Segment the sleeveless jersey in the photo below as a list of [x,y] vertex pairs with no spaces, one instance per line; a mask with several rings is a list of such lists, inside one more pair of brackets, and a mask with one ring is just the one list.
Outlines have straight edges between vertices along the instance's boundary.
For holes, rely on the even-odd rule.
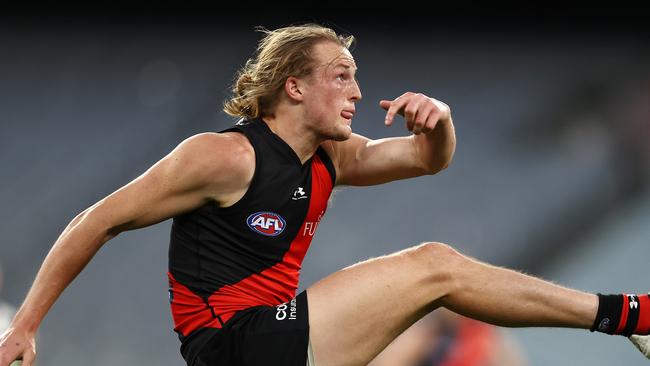
[[262,119],[241,122],[224,132],[235,131],[242,133],[247,137],[255,151],[255,171],[249,187],[244,196],[232,206],[222,208],[215,202],[206,204],[190,212],[173,218],[169,251],[169,297],[175,329],[182,341],[195,331],[204,328],[220,328],[239,311],[259,305],[274,306],[287,302],[295,296],[302,262],[317,227],[325,211],[335,180],[335,172],[332,162],[324,150],[319,147],[315,154],[303,164],[289,145],[271,131]]

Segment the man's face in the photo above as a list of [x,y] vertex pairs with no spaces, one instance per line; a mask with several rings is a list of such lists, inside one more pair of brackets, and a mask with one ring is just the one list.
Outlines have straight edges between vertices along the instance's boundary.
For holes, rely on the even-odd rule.
[[306,118],[313,128],[325,138],[340,141],[346,140],[351,135],[351,123],[355,108],[355,103],[361,99],[361,93],[355,77],[356,65],[352,56],[346,48],[331,42],[323,42],[315,45],[313,55],[316,65],[313,72],[306,80],[306,89],[304,95],[304,102]]

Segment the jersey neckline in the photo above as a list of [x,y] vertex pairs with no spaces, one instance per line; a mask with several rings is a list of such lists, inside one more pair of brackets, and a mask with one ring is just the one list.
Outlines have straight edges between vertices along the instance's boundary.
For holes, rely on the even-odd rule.
[[307,159],[304,164],[301,161],[294,149],[290,145],[274,132],[271,129],[265,121],[261,118],[256,118],[253,122],[260,125],[265,132],[271,136],[276,145],[288,159],[299,166],[299,167],[304,168],[310,165],[312,161],[314,153]]

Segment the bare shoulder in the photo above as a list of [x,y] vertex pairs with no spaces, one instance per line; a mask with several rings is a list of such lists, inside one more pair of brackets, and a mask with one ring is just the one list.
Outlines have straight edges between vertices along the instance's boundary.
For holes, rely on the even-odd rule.
[[336,171],[336,179],[338,185],[342,180],[344,170],[344,166],[349,166],[351,161],[355,161],[358,157],[356,156],[359,147],[365,145],[369,140],[368,138],[354,133],[352,133],[348,139],[343,141],[327,140],[320,145],[325,151],[331,159]]
[[337,141],[329,140],[320,145],[328,152],[331,157],[334,156],[338,161],[347,157],[345,156],[355,152],[359,146],[367,144],[370,140],[364,136],[354,133],[352,133],[348,139],[343,141]]
[[246,166],[254,164],[255,160],[255,153],[253,148],[249,141],[243,134],[235,132],[219,133],[207,132],[194,135],[188,138],[178,146],[184,149],[186,154],[191,155],[193,160],[202,168],[209,170],[218,169],[222,175],[224,168],[231,169],[237,172],[242,170],[246,170]]
[[355,146],[361,143],[365,143],[369,141],[370,140],[366,137],[362,135],[355,133],[351,133],[350,137],[347,139],[343,141],[331,141],[333,147],[337,150],[343,150],[348,148],[351,146]]
[[248,140],[243,134],[235,132],[218,133],[210,132],[195,134],[183,141],[179,146],[190,152],[198,158],[203,158],[209,160],[213,158],[225,163],[232,161],[237,161],[243,158],[249,157],[254,159],[254,151],[252,146]]
[[255,165],[255,152],[249,141],[243,134],[235,132],[219,133],[206,132],[194,135],[181,142],[172,154],[179,163],[192,171],[199,180],[206,181],[219,185],[221,189],[235,190],[248,185],[254,173]]

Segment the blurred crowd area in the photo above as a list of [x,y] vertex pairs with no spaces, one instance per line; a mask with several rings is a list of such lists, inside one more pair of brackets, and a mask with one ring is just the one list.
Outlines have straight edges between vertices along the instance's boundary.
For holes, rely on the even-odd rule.
[[[649,291],[647,266],[650,207],[650,45],[647,34],[632,28],[529,28],[521,24],[472,27],[379,27],[371,21],[332,24],[358,37],[354,50],[363,99],[358,105],[352,130],[372,138],[407,134],[400,124],[385,128],[379,99],[392,99],[407,91],[419,91],[450,104],[459,141],[453,164],[439,175],[367,188],[342,188],[335,195],[304,264],[301,288],[356,261],[402,249],[424,241],[443,241],[474,257],[499,265],[504,265],[589,291]],[[219,111],[236,71],[254,51],[259,34],[253,31],[253,25],[275,26],[279,22],[181,21],[168,18],[162,22],[23,22],[16,20],[0,23],[0,178],[0,231],[3,235],[0,257],[4,271],[0,323],[21,303],[46,253],[68,222],[78,213],[143,172],[185,138],[200,132],[221,130],[235,122]],[[169,221],[150,228],[126,233],[107,244],[54,307],[39,332],[40,365],[181,364],[168,306],[165,277]],[[617,340],[612,347],[603,336],[554,330],[504,331],[518,359],[534,365],[560,365],[615,362],[640,365],[643,360]],[[432,315],[407,334],[419,334],[441,318]],[[425,361],[436,348],[437,335],[422,343]],[[618,350],[616,358],[603,348]]]
[[521,346],[513,336],[507,330],[465,317],[444,309],[438,309],[417,322],[396,339],[379,355],[368,366],[526,366],[527,362]]

